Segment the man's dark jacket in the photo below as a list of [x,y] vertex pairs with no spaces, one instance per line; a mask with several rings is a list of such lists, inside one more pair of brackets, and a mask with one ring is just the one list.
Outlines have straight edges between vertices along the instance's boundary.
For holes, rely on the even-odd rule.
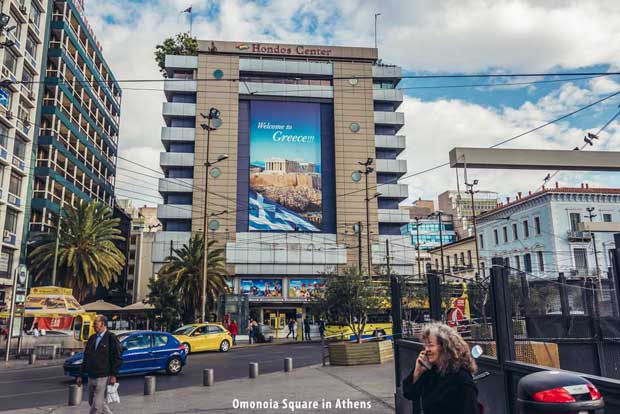
[[118,339],[114,334],[107,330],[104,334],[97,348],[95,349],[97,334],[92,335],[87,342],[84,353],[83,362],[81,370],[81,375],[86,375],[90,378],[94,378],[114,376],[118,376],[119,370],[122,364],[122,348]]

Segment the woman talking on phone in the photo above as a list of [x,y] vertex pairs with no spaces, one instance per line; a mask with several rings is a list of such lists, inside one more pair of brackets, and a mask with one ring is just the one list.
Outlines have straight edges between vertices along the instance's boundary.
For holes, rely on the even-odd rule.
[[424,414],[480,414],[477,399],[478,392],[472,376],[477,370],[476,364],[472,356],[468,345],[454,329],[446,325],[438,323],[433,323],[423,327],[422,338],[425,347],[418,356],[414,370],[403,382],[403,392],[405,397],[414,402],[414,413],[421,403]]

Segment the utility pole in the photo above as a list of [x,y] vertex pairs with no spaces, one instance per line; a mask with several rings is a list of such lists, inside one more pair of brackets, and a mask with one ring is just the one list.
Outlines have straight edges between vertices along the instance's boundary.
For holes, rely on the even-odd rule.
[[[597,248],[596,243],[595,236],[594,232],[590,232],[592,239],[594,254],[595,260],[596,272],[599,283],[599,285],[602,283],[601,280],[600,270],[598,258]],[[593,223],[593,218],[597,216],[591,213],[596,209],[593,207],[589,207],[585,209],[588,211],[588,217],[591,223],[592,221]]]
[[377,37],[377,18],[382,14],[380,13],[375,13],[374,18],[374,46],[376,50],[378,46]]
[[358,268],[361,273],[362,269],[362,223],[363,222],[359,221],[354,225],[354,230],[357,234],[358,242]]
[[52,277],[52,286],[56,286],[57,274],[58,261],[59,249],[60,237],[62,217],[63,213],[65,196],[65,187],[63,185],[61,195],[61,201],[58,218],[58,223],[56,228],[56,232],[55,249],[53,266]]
[[371,249],[370,226],[370,217],[369,206],[370,200],[375,198],[379,196],[378,192],[371,199],[369,196],[368,175],[374,171],[374,167],[370,167],[375,159],[369,157],[366,161],[357,163],[365,169],[355,171],[352,176],[353,181],[358,182],[361,178],[362,173],[365,179],[365,197],[366,219],[367,256],[368,273],[370,277],[371,274]]
[[421,264],[420,251],[419,229],[419,227],[420,217],[415,217],[414,219],[416,223],[416,255],[418,274],[418,278],[422,278]]
[[475,278],[478,279],[480,275],[480,260],[479,255],[478,236],[477,232],[475,210],[474,197],[474,193],[478,192],[478,190],[474,191],[474,186],[478,184],[478,180],[474,180],[473,183],[469,183],[465,182],[467,188],[467,192],[471,195],[471,203],[472,221],[474,233],[475,248],[476,260],[476,274]]
[[435,215],[438,219],[440,245],[441,267],[442,281],[445,282],[445,274],[444,261],[443,238],[442,221],[443,211],[439,210],[438,209],[435,213],[431,214],[431,216]]

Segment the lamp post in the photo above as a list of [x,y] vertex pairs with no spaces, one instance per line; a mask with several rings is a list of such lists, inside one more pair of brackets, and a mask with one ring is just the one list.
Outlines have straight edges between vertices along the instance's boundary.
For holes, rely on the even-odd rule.
[[206,322],[205,318],[207,303],[207,290],[208,268],[208,233],[207,229],[208,209],[208,184],[209,168],[214,164],[229,157],[226,156],[219,156],[216,162],[210,163],[209,160],[210,132],[221,125],[220,115],[220,111],[213,107],[209,111],[208,115],[201,113],[202,119],[207,119],[207,123],[200,125],[202,129],[207,131],[206,155],[205,170],[204,206],[203,217],[203,239],[204,245],[202,269],[201,314],[200,322]]
[[[600,269],[599,265],[597,248],[596,243],[595,236],[593,232],[590,232],[592,239],[594,255],[595,260],[596,272],[599,283],[600,284],[602,283],[600,273]],[[593,218],[597,216],[591,213],[596,209],[593,207],[589,207],[585,209],[588,211],[588,217],[591,223],[592,221],[593,223]]]
[[54,257],[52,275],[52,286],[56,286],[57,274],[58,260],[60,237],[62,216],[64,207],[65,193],[65,187],[63,185],[61,195],[61,200],[58,218],[58,222],[56,230],[56,234],[55,247]]
[[429,216],[433,216],[438,218],[439,233],[440,245],[440,256],[442,280],[443,281],[445,282],[445,274],[444,261],[443,238],[442,221],[442,217],[445,213],[441,210],[438,210],[433,213]]
[[366,219],[367,257],[368,274],[371,275],[371,252],[370,229],[370,221],[369,206],[370,200],[374,199],[380,195],[379,193],[375,194],[371,199],[369,196],[368,175],[374,171],[374,167],[370,167],[375,159],[369,157],[366,161],[357,163],[365,168],[362,170],[357,170],[353,172],[352,177],[353,181],[358,182],[360,181],[362,175],[364,175],[365,181],[365,197]]
[[416,257],[418,272],[418,276],[421,280],[422,274],[421,267],[420,248],[419,231],[419,227],[420,217],[415,217],[414,219],[416,223]]
[[479,256],[478,237],[477,232],[475,211],[474,200],[474,193],[476,193],[480,190],[474,190],[474,186],[478,184],[478,180],[476,179],[471,183],[465,183],[467,191],[470,195],[471,199],[472,225],[473,224],[475,247],[476,261],[476,281],[480,274],[480,261]]

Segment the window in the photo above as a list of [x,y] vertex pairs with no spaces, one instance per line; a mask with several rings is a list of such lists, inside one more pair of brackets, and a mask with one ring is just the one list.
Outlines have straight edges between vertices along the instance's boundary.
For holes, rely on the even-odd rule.
[[169,152],[184,153],[194,153],[194,144],[192,143],[171,143],[169,147]]
[[17,228],[18,214],[18,213],[11,209],[7,209],[5,223],[4,229],[12,233],[16,233]]
[[27,90],[27,91],[31,93],[32,91],[34,79],[34,75],[28,71],[29,70],[24,69],[22,75],[22,84]]
[[13,266],[13,261],[14,251],[7,249],[3,248],[0,252],[0,276],[6,278],[10,276]]
[[541,272],[545,270],[544,265],[544,259],[543,252],[539,252],[541,251],[537,252],[538,260],[538,267]]
[[435,268],[436,270],[439,269],[439,259],[435,259]]
[[471,267],[472,265],[472,255],[471,250],[468,250],[467,252],[468,262],[468,266]]
[[447,271],[450,272],[451,265],[450,256],[446,256]]
[[462,252],[460,253],[460,257],[461,265],[464,266],[465,266],[465,257],[464,252]]
[[521,256],[517,255],[515,257],[514,255],[515,267],[518,271],[521,271],[521,264],[520,257]]
[[14,74],[16,73],[17,63],[17,58],[13,52],[9,49],[8,48],[4,48],[4,65],[10,72]]
[[485,264],[484,262],[480,262],[480,267],[481,275],[483,278],[486,277],[486,271]]
[[577,224],[581,222],[580,217],[580,213],[570,213],[569,216],[570,221],[570,225],[571,231],[576,232],[577,230]]
[[513,223],[512,225],[513,235],[515,241],[519,239],[518,231],[518,227],[517,223]]
[[574,248],[573,253],[575,264],[576,269],[579,274],[586,274],[588,269],[587,249],[583,248]]
[[15,173],[11,173],[9,185],[9,193],[19,197],[21,193],[21,189],[22,177],[18,175]]
[[34,26],[39,29],[40,24],[41,12],[34,5],[31,7],[30,14],[30,18],[33,22]]
[[511,272],[510,258],[509,257],[505,257],[504,260],[504,265],[505,269],[509,272]]
[[503,235],[503,239],[504,243],[508,243],[508,229],[505,225],[502,229]]
[[19,138],[16,137],[14,144],[13,154],[22,160],[25,160],[26,156],[26,143]]
[[208,334],[221,333],[223,332],[223,329],[221,327],[212,325],[208,325],[210,326],[207,326],[207,332]]
[[26,51],[31,57],[36,58],[36,51],[37,53],[36,47],[36,43],[29,35],[26,40]]
[[528,253],[524,255],[524,264],[525,272],[529,272],[528,273],[532,272],[532,266],[531,255]]
[[167,345],[169,338],[168,336],[159,334],[155,334],[154,336],[153,334],[154,346],[155,348],[160,347],[164,347]]
[[11,18],[11,22],[12,24],[13,22],[16,27],[12,32],[15,37],[18,41],[20,40],[22,24],[20,19],[18,19],[11,11],[9,14]]
[[454,260],[454,266],[458,266],[459,262],[458,263],[458,258],[456,252],[453,256]]
[[8,143],[8,129],[4,124],[0,123],[0,146],[4,147],[6,150]]
[[604,213],[606,214],[603,214],[603,222],[612,222],[612,214],[608,213]]
[[535,217],[534,219],[535,225],[535,230],[537,235],[540,235],[541,233],[541,228],[540,219],[539,217]]
[[483,234],[480,234],[479,237],[479,245],[480,249],[484,249],[484,239]]
[[523,223],[523,233],[525,238],[528,238],[529,236],[529,224],[528,220],[524,220]]
[[151,339],[149,334],[139,334],[132,336],[125,341],[123,345],[128,350],[136,350],[150,348],[151,346]]
[[494,240],[496,245],[500,244],[499,243],[498,230],[496,229],[493,230],[494,236]]

